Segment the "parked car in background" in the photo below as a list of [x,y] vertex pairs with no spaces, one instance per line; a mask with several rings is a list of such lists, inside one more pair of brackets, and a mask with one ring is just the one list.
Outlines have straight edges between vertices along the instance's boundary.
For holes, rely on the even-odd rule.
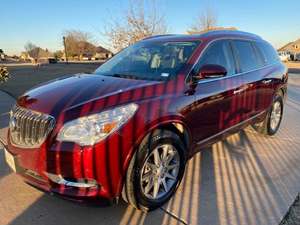
[[290,59],[290,54],[286,52],[279,52],[278,54],[281,61],[286,62],[290,60],[291,58]]
[[18,98],[16,105],[12,110],[8,135],[8,143],[5,147],[6,161],[11,168],[24,178],[26,182],[42,190],[67,198],[80,201],[99,199],[123,199],[137,208],[145,211],[155,209],[161,206],[173,196],[183,176],[187,161],[200,149],[246,127],[251,124],[259,133],[266,135],[274,135],[279,128],[283,114],[284,100],[286,96],[288,73],[273,47],[259,36],[239,31],[213,31],[196,35],[166,35],[147,38],[123,50],[98,68],[94,74],[82,74],[56,80],[30,90]]
[[55,58],[48,58],[49,65],[50,64],[56,64],[57,63],[57,59]]

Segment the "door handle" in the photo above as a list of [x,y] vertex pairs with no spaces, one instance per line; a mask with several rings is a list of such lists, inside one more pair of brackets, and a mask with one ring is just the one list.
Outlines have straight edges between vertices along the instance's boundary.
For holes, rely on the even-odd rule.
[[272,82],[272,80],[270,79],[266,80],[261,81],[265,84],[268,84]]

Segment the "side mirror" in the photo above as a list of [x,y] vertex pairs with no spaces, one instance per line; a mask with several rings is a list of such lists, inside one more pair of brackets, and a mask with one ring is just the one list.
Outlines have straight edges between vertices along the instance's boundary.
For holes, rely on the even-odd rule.
[[207,78],[218,78],[226,76],[227,72],[226,68],[225,68],[222,66],[214,64],[207,64],[203,66],[200,69],[198,74],[193,77],[197,80]]

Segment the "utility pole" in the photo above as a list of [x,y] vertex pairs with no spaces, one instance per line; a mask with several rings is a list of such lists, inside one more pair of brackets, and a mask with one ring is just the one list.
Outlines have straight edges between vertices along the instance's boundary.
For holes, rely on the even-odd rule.
[[65,58],[67,65],[68,63],[68,58],[66,44],[66,40],[65,36],[63,36],[63,41],[65,54]]

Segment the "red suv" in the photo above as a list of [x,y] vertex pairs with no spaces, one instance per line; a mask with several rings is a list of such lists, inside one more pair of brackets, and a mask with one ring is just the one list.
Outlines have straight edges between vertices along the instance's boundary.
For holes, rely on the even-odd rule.
[[278,129],[282,118],[284,102],[287,90],[287,69],[280,61],[274,48],[259,36],[239,31],[214,31],[197,35],[166,35],[147,38],[127,48],[102,65],[92,74],[81,74],[56,80],[32,89],[19,98],[11,113],[10,125],[5,153],[8,164],[30,184],[44,191],[54,193],[66,198],[78,200],[104,199],[115,200],[122,196],[124,200],[142,210],[150,210],[159,207],[173,195],[183,176],[187,160],[195,154],[197,150],[251,124],[259,132],[266,135],[274,135]]

